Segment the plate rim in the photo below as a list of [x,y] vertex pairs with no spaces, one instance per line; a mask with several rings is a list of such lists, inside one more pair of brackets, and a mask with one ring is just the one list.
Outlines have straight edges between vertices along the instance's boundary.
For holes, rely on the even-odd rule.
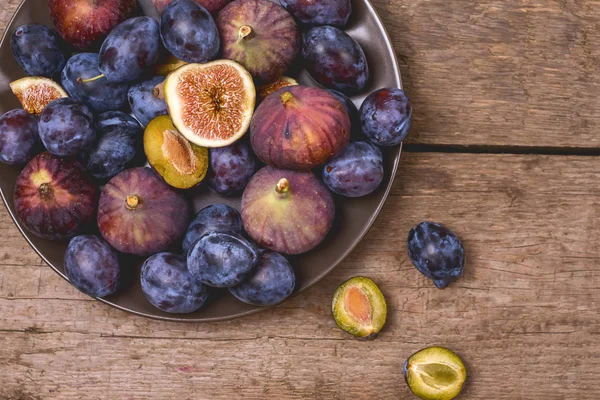
[[[347,250],[338,257],[336,261],[318,275],[306,286],[296,291],[282,302],[274,305],[266,306],[258,306],[249,310],[225,316],[200,318],[181,318],[174,314],[170,316],[149,314],[144,312],[133,310],[99,297],[89,296],[92,298],[121,311],[137,316],[159,321],[193,323],[205,323],[227,321],[236,319],[258,313],[278,306],[301,293],[311,288],[320,282],[349,256],[372,228],[388,198],[390,192],[395,180],[401,158],[403,143],[400,143],[393,161],[393,167],[390,173],[390,180],[384,191],[382,199],[360,235],[356,236]],[[383,23],[379,14],[370,0],[356,0],[362,1],[374,16],[377,27],[384,33],[385,49],[391,57],[394,77],[398,88],[403,89],[399,64],[388,32]],[[0,195],[7,211],[19,231],[27,243],[50,268],[72,286],[72,284],[66,275],[52,264],[36,246],[31,242],[16,216],[9,206],[4,192],[0,187]],[[25,3],[33,0],[22,0],[7,23],[0,43],[0,47],[4,46],[9,34],[9,30]]]

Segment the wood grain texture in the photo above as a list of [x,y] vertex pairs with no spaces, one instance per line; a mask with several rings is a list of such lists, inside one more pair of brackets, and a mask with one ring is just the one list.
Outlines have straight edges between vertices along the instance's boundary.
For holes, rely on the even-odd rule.
[[390,34],[401,65],[403,83],[413,102],[415,123],[409,142],[434,145],[525,146],[592,148],[600,147],[600,102],[598,98],[600,85],[600,0],[454,0],[372,0]]
[[[431,344],[448,346],[462,356],[469,370],[469,381],[460,399],[597,399],[600,395],[596,379],[600,369],[600,261],[600,188],[597,184],[598,158],[588,157],[405,153],[393,191],[373,229],[344,263],[315,287],[276,308],[246,318],[215,324],[179,324],[147,320],[115,310],[83,296],[41,263],[25,243],[2,208],[0,222],[3,235],[0,254],[7,253],[0,265],[0,399],[94,399],[113,398],[136,399],[160,398],[203,399],[412,399],[400,373],[403,363],[412,352]],[[468,256],[465,276],[441,292],[415,270],[407,257],[405,243],[408,230],[422,220],[438,220],[462,236]],[[357,341],[337,329],[329,311],[332,292],[340,282],[355,275],[369,275],[379,284],[388,301],[389,322],[377,340],[370,342]]]

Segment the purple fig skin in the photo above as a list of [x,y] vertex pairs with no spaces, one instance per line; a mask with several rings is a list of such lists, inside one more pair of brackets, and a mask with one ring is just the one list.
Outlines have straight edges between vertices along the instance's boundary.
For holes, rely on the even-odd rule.
[[325,238],[332,226],[335,214],[335,204],[331,194],[311,172],[301,172],[276,169],[267,165],[256,173],[248,184],[242,196],[241,215],[244,228],[249,236],[260,245],[271,250],[287,254],[299,254],[307,252],[321,243]]
[[295,58],[301,46],[301,34],[293,18],[283,7],[268,0],[236,0],[226,6],[219,12],[216,21],[221,37],[222,57],[236,61],[242,65],[258,80],[264,82],[271,82],[278,78],[288,69]]
[[100,197],[98,212],[98,224],[102,237],[116,249],[124,253],[146,256],[167,250],[184,236],[191,214],[191,206],[183,194],[170,187],[154,170],[144,167],[139,167],[126,170],[111,179],[103,188]]
[[297,85],[283,88],[270,95],[260,104],[253,117],[250,128],[250,136],[252,147],[255,153],[264,163],[281,169],[308,170],[323,164],[342,152],[348,144],[351,130],[349,117],[343,104],[330,93],[323,89]]
[[30,231],[41,238],[52,240],[61,240],[70,238],[80,233],[88,224],[94,220],[98,198],[98,191],[93,179],[85,170],[79,162],[54,156],[47,151],[36,156],[30,161],[17,178],[14,197],[15,211],[22,224]]

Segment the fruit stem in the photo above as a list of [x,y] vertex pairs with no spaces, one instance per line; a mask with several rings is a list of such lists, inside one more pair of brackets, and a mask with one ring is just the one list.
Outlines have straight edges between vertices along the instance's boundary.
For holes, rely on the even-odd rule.
[[242,39],[249,38],[253,37],[254,32],[251,26],[247,25],[242,25],[239,29],[239,37],[238,42],[242,40]]
[[52,189],[48,183],[43,183],[38,187],[38,192],[41,198],[45,200],[51,199],[52,195]]
[[164,81],[155,86],[153,90],[153,96],[157,98],[163,100],[165,99],[164,86]]
[[135,209],[139,204],[140,202],[140,198],[136,195],[128,195],[126,198],[126,207],[131,210]]
[[293,99],[294,97],[291,92],[287,91],[285,91],[280,95],[281,101],[285,104],[289,101]]
[[104,77],[104,74],[101,74],[94,77],[86,79],[82,79],[80,76],[77,80],[78,83],[86,83],[100,79]]
[[277,193],[284,194],[288,192],[289,190],[289,182],[286,178],[282,178],[277,182],[276,187],[276,189]]

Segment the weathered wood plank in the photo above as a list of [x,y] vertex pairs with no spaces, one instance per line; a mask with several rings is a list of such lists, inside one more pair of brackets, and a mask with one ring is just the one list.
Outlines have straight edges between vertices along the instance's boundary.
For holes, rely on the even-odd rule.
[[[408,354],[430,344],[446,345],[458,352],[469,366],[470,380],[462,399],[568,398],[597,399],[600,393],[594,379],[600,371],[600,302],[597,297],[600,281],[600,188],[597,183],[598,158],[582,157],[407,153],[404,157],[392,194],[376,224],[357,250],[335,271],[315,287],[272,310],[238,320],[211,324],[174,324],[143,319],[112,309],[81,295],[35,258],[17,265],[0,262],[0,364],[6,365],[0,377],[0,398],[74,398],[84,392],[87,398],[121,397],[134,399],[154,397],[217,399],[280,399],[411,398],[399,371]],[[468,266],[464,277],[444,291],[437,290],[413,268],[407,257],[404,242],[409,228],[426,218],[442,222],[454,229],[466,243]],[[337,284],[354,275],[368,275],[379,283],[389,302],[390,320],[378,340],[371,342],[356,341],[339,331],[330,316],[329,301]],[[7,226],[5,246],[17,246],[24,241],[13,227]]]
[[600,0],[479,0],[373,0],[390,34],[402,68],[402,78],[414,104],[415,128],[409,141],[415,143],[454,145],[490,145],[600,148],[600,102],[598,98],[600,85]]

